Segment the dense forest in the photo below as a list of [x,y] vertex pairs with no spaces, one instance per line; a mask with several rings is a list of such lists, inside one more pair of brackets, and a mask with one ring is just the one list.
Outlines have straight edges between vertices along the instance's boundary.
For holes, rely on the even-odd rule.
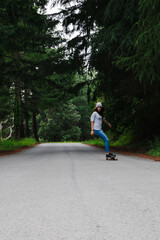
[[[90,139],[90,116],[97,101],[101,101],[104,105],[106,118],[112,123],[112,137],[116,140],[121,136],[126,136],[128,143],[150,140],[156,136],[160,136],[160,126],[159,122],[160,116],[160,70],[159,66],[160,50],[160,2],[149,0],[107,0],[83,0],[79,1],[73,0],[52,0],[52,5],[54,9],[58,3],[62,7],[57,14],[46,14],[46,8],[47,0],[2,0],[0,4],[0,131],[1,140],[12,133],[12,137],[18,139],[26,137],[33,137],[38,141],[76,141]],[[63,27],[63,31],[57,29],[61,23]]]

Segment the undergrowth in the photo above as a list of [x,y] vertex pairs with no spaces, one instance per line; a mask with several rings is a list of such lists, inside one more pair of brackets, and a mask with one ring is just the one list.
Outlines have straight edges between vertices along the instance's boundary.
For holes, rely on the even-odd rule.
[[10,151],[18,149],[25,147],[34,145],[36,144],[36,140],[33,138],[23,138],[25,139],[18,140],[12,139],[1,142],[0,143],[0,151]]
[[160,137],[155,137],[154,140],[149,142],[149,149],[148,154],[155,157],[159,157],[160,155]]

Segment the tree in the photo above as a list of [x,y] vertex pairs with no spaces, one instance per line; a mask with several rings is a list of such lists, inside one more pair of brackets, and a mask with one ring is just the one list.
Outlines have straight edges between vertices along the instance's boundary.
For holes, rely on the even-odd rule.
[[71,28],[71,32],[78,29],[81,35],[69,41],[68,45],[72,50],[72,52],[78,52],[78,58],[84,57],[85,49],[88,48],[90,69],[92,71],[96,68],[97,76],[92,80],[95,87],[95,95],[93,99],[100,98],[104,103],[107,110],[107,114],[112,122],[118,134],[128,127],[134,129],[135,137],[145,138],[149,135],[160,134],[160,129],[158,120],[160,116],[158,110],[160,105],[159,100],[159,69],[158,65],[159,61],[159,39],[158,35],[159,31],[159,2],[150,0],[144,1],[131,0],[127,1],[122,0],[120,1],[115,0],[103,1],[92,1],[90,0],[77,2],[60,0],[60,2],[65,9],[60,13],[65,18],[63,22],[67,33]]
[[[49,57],[47,52],[47,48],[56,47],[60,44],[61,40],[57,33],[53,34],[55,26],[58,22],[46,15],[38,13],[38,8],[44,9],[44,7],[47,1],[21,1],[21,3],[18,1],[3,1],[0,8],[1,18],[0,16],[1,23],[0,28],[0,32],[3,33],[0,43],[1,54],[1,58],[0,62],[2,70],[1,74],[2,78],[1,80],[3,89],[8,89],[9,97],[7,98],[12,99],[13,108],[8,108],[8,112],[14,111],[14,121],[15,129],[14,133],[16,138],[24,137],[26,132],[27,137],[30,134],[28,121],[32,111],[35,137],[38,141],[38,136],[36,136],[36,112],[38,111],[36,102],[37,100],[35,96],[36,88],[40,83],[44,82],[44,75],[39,73],[45,68],[41,65],[46,58],[50,58],[51,64],[55,66],[57,62],[52,63],[53,55]],[[57,50],[55,52],[54,59],[58,58]],[[24,119],[26,125],[26,129],[24,132]],[[3,109],[0,114],[4,116]],[[3,93],[3,98],[0,99],[3,101],[5,97]]]

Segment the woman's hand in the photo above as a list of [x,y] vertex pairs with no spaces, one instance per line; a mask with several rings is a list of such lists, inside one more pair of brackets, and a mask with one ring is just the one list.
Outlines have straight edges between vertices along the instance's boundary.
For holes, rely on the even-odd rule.
[[108,123],[109,128],[111,128],[112,127],[110,123]]
[[92,130],[90,134],[92,137],[94,135],[94,131]]

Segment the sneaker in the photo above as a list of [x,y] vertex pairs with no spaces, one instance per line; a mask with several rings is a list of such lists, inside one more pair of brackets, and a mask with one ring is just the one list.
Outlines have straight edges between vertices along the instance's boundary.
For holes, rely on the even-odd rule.
[[112,153],[109,154],[115,157],[116,155]]
[[113,154],[109,153],[110,154],[106,154],[106,157],[113,157]]

